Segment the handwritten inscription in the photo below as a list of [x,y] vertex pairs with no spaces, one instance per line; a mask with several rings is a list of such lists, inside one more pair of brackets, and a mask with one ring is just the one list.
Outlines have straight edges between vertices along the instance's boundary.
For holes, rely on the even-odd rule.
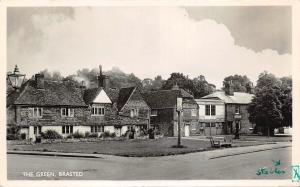
[[269,168],[265,167],[257,169],[256,174],[258,176],[273,175],[281,175],[286,173],[286,171],[284,170],[279,168],[280,164],[281,166],[281,161],[279,160],[272,160],[273,167],[271,168]]

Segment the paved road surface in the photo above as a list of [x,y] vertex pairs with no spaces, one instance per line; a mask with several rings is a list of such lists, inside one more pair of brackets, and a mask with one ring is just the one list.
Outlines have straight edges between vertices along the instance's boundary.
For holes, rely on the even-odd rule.
[[[291,147],[282,148],[238,155],[210,159],[218,155],[212,151],[173,156],[162,157],[134,158],[107,156],[103,158],[76,158],[62,157],[44,156],[22,155],[16,155],[8,154],[8,179],[33,179],[37,180],[46,179],[76,179],[80,180],[84,179],[107,180],[149,180],[153,179],[162,180],[170,180],[181,179],[185,180],[192,179],[196,180],[199,179],[290,179],[291,174],[290,170],[291,160]],[[277,167],[284,170],[288,173],[280,175],[256,176],[256,170],[263,167],[270,168],[275,168],[271,160],[281,160],[281,165]],[[56,177],[27,177],[23,176],[23,171],[35,173],[41,171],[50,171],[55,173]],[[83,176],[75,177],[59,177],[57,173],[62,171],[83,171]]]

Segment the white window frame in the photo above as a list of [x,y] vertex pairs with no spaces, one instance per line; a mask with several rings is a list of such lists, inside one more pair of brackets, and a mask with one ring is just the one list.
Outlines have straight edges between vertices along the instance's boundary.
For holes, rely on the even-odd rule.
[[43,108],[39,107],[32,107],[28,109],[32,112],[29,114],[32,114],[28,117],[35,118],[41,118],[43,115]]
[[63,125],[62,128],[62,134],[73,134],[73,126],[69,125]]
[[[205,115],[207,116],[216,116],[216,105],[210,105],[205,105]],[[206,113],[206,110],[207,106],[208,106],[209,110],[209,114]],[[214,114],[212,115],[212,109],[213,107],[211,106],[214,106]]]
[[237,106],[236,104],[235,109],[235,114],[240,114],[240,106]]
[[74,117],[74,108],[61,108],[61,116],[64,117]]
[[154,109],[152,109],[150,113],[150,116],[157,116],[158,112],[158,110]]
[[92,115],[93,116],[104,116],[105,114],[105,107],[103,106],[93,106],[92,109],[92,113],[91,111]]
[[191,116],[196,117],[197,115],[197,109],[192,109],[191,112]]
[[95,126],[91,126],[91,133],[97,133],[104,132],[104,126],[97,125]]
[[130,117],[138,117],[139,115],[139,109],[137,108],[132,108],[130,111]]

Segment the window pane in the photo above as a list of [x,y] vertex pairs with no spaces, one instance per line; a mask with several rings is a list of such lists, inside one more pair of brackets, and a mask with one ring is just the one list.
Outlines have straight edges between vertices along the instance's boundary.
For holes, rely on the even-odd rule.
[[205,105],[205,115],[210,115],[210,105]]
[[210,123],[206,123],[205,126],[206,127],[210,127]]
[[211,127],[215,127],[216,126],[215,123],[211,123]]
[[69,127],[71,126],[65,126],[66,128],[66,132],[68,135],[69,131]]
[[215,105],[211,105],[211,115],[215,115],[216,114],[216,110]]
[[73,126],[70,126],[70,133],[73,133]]
[[62,133],[65,134],[65,126],[62,126]]
[[34,134],[37,134],[37,128],[38,127],[34,126]]

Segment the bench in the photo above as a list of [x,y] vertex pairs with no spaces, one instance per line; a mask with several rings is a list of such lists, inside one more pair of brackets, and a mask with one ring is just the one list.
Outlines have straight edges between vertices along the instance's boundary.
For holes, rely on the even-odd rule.
[[211,147],[214,148],[229,147],[233,146],[232,145],[232,138],[228,137],[207,137],[210,139]]

